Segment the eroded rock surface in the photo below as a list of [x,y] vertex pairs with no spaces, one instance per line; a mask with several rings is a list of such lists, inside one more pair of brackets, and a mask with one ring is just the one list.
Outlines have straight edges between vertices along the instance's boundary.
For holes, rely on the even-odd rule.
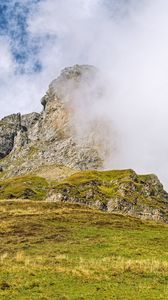
[[158,178],[154,174],[146,175],[138,175],[132,170],[113,170],[111,171],[85,171],[77,173],[62,181],[55,185],[52,190],[49,191],[47,199],[49,201],[59,201],[77,203],[100,209],[100,210],[128,215],[147,220],[161,221],[168,223],[168,193],[164,191],[163,187]]
[[14,146],[14,139],[17,134],[17,133],[21,128],[21,115],[19,114],[12,114],[12,115],[5,117],[0,121],[0,159],[6,156],[10,153]]
[[42,165],[47,165],[54,163],[67,166],[77,170],[102,168],[106,152],[104,145],[109,145],[110,152],[112,149],[109,142],[107,144],[102,138],[109,129],[109,125],[105,122],[97,119],[91,120],[86,120],[89,110],[91,110],[93,102],[101,97],[102,89],[97,69],[91,66],[84,65],[82,66],[76,65],[76,66],[64,69],[59,77],[51,83],[46,94],[41,101],[44,108],[40,114],[36,113],[32,113],[24,115],[16,114],[5,118],[0,121],[0,151],[1,165],[5,171],[3,176],[8,177],[26,173],[35,170]]

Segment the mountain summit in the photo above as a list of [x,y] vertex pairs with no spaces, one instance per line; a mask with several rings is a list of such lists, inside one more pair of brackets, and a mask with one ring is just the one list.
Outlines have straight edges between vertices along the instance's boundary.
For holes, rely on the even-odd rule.
[[99,72],[95,67],[86,65],[77,65],[63,70],[58,78],[52,81],[46,94],[42,99],[43,110],[40,114],[34,112],[26,115],[16,114],[11,115],[4,118],[0,121],[0,150],[1,168],[5,171],[4,175],[8,177],[10,176],[23,174],[37,169],[43,165],[57,164],[64,165],[77,170],[102,168],[107,151],[104,146],[106,143],[104,142],[106,133],[109,129],[105,120],[101,120],[99,117],[91,118],[91,111],[94,107],[97,101],[102,97],[103,89],[101,85]]

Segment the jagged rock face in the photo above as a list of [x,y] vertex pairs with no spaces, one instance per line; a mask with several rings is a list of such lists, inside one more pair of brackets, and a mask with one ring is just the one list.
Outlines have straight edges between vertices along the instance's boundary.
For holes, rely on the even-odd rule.
[[28,143],[28,135],[27,133],[38,120],[39,118],[39,114],[37,113],[32,113],[25,115],[21,116],[21,114],[17,113],[19,114],[13,114],[4,118],[0,121],[0,158],[3,158],[9,154],[13,149],[17,149],[18,146],[19,148],[23,145]]
[[111,171],[85,171],[77,173],[65,179],[57,184],[49,191],[47,199],[49,201],[58,201],[78,203],[97,208],[105,211],[124,214],[145,219],[168,222],[168,195],[164,190],[162,185],[156,176],[152,174],[150,175],[138,175],[132,170],[113,170]]
[[102,167],[106,158],[115,150],[114,136],[115,136],[111,123],[108,119],[101,115],[95,113],[99,103],[105,95],[105,90],[103,81],[99,72],[95,67],[86,65],[81,66],[75,65],[74,67],[66,68],[61,72],[60,76],[51,83],[47,92],[41,101],[44,107],[42,118],[41,128],[43,128],[42,138],[46,140],[54,138],[61,139],[72,138],[75,143],[82,148],[89,148],[95,151],[102,162],[100,166]]
[[0,163],[5,171],[4,176],[11,176],[25,173],[37,169],[40,165],[55,163],[67,166],[74,169],[95,169],[103,167],[103,161],[106,154],[102,146],[109,143],[102,142],[103,133],[108,131],[109,127],[105,121],[101,121],[97,119],[86,119],[89,114],[85,107],[91,111],[93,102],[101,97],[102,90],[97,69],[91,66],[81,66],[77,65],[73,67],[64,69],[59,77],[51,83],[46,94],[42,99],[42,103],[44,108],[41,114],[33,113],[21,116],[20,114],[8,117],[0,122],[0,130],[1,134],[0,139],[1,158],[3,158]]
[[22,116],[21,117],[21,126],[26,128],[27,131],[31,129],[29,128],[31,128],[36,124],[40,117],[40,114],[35,112],[27,114],[26,114]]
[[[94,126],[96,119],[88,120],[87,118],[94,102],[98,100],[100,96],[101,85],[100,83],[98,70],[94,66],[82,65],[84,66],[75,65],[74,67],[66,68],[63,70],[58,78],[52,81],[46,94],[42,99],[41,102],[44,107],[42,118],[43,138],[45,138],[44,130],[46,133],[46,137],[53,137],[63,138],[72,137],[79,145],[81,139],[85,139],[84,143],[88,144],[88,139],[93,131]],[[95,146],[92,139],[91,147]],[[92,125],[92,130],[89,130],[88,126],[91,127]],[[100,124],[101,122],[100,118],[99,120]]]
[[13,114],[4,118],[0,121],[0,158],[2,158],[9,154],[13,148],[14,144],[14,139],[17,134],[18,131],[20,130],[21,122],[20,120],[21,118],[20,114]]

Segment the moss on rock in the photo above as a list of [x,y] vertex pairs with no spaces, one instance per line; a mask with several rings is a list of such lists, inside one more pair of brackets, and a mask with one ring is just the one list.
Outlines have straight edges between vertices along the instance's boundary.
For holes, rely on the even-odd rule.
[[150,175],[137,175],[133,170],[129,169],[127,170],[97,171],[82,171],[74,174],[68,178],[54,185],[49,197],[50,199],[55,201],[59,200],[63,201],[78,202],[92,206],[96,206],[101,209],[118,212],[119,211],[130,214],[135,214],[135,210],[138,216],[145,213],[147,215],[155,214],[156,215],[165,215],[168,204],[168,195],[164,190],[162,185],[156,176],[152,174]]

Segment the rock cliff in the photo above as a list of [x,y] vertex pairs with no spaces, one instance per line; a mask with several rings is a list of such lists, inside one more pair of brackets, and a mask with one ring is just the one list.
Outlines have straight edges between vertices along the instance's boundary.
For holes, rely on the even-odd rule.
[[3,118],[0,122],[0,159],[1,159],[8,155],[12,150],[14,146],[14,140],[17,134],[21,129],[21,118],[20,114],[14,114]]
[[37,169],[41,166],[53,163],[60,165],[64,165],[77,170],[102,168],[104,159],[107,150],[103,149],[105,144],[102,140],[103,132],[110,130],[105,121],[96,119],[92,120],[84,120],[88,116],[93,104],[101,95],[100,81],[97,68],[85,65],[81,66],[77,65],[73,67],[64,69],[58,78],[51,83],[46,94],[42,99],[43,110],[40,114],[36,113],[32,113],[24,115],[16,114],[6,117],[0,121],[0,164],[4,171],[3,177],[8,177],[23,174]]

